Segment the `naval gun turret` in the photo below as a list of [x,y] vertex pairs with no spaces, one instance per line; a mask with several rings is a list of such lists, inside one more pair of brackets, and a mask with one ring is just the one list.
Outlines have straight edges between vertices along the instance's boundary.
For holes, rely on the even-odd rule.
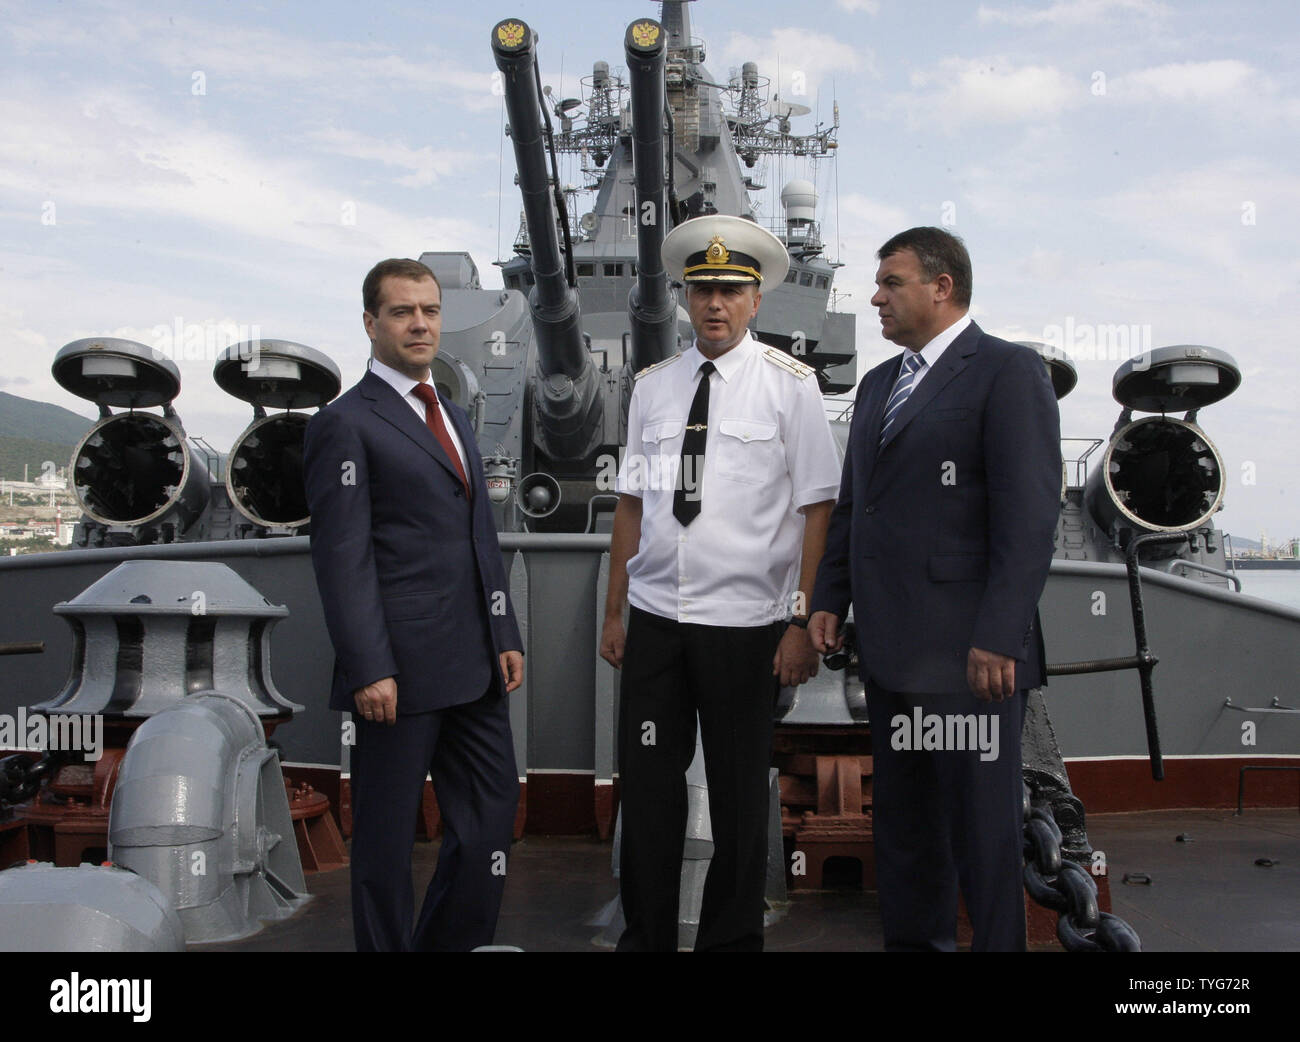
[[[614,503],[613,474],[625,436],[626,413],[635,372],[674,354],[693,334],[660,257],[662,240],[675,224],[703,214],[722,213],[766,224],[787,245],[792,265],[784,282],[763,286],[763,304],[751,328],[756,340],[789,352],[814,368],[823,393],[844,392],[855,384],[854,316],[834,309],[831,289],[838,264],[826,258],[816,221],[816,162],[833,157],[839,118],[802,137],[791,130],[791,118],[809,113],[809,107],[767,96],[767,82],[749,62],[744,75],[722,83],[704,67],[705,45],[693,36],[686,2],[667,0],[658,19],[640,18],[625,29],[623,70],[599,60],[581,81],[582,97],[561,97],[542,85],[536,33],[520,18],[505,19],[492,28],[491,46],[517,168],[523,215],[511,258],[499,262],[505,288],[500,294],[480,288],[477,278],[445,278],[443,268],[471,263],[465,254],[424,254],[443,286],[444,321],[439,360],[464,368],[463,391],[478,387],[474,401],[452,395],[473,417],[500,529],[558,533],[608,531]],[[768,158],[804,164],[813,180],[795,178],[765,218],[760,195]],[[587,191],[595,202],[582,213],[577,200]]]
[[535,33],[519,19],[506,19],[493,28],[492,49],[503,78],[503,87],[529,238],[533,285],[528,298],[537,349],[537,376],[533,385],[533,402],[539,422],[540,447],[551,457],[569,461],[589,455],[595,446],[603,403],[599,394],[596,367],[584,337],[571,247],[562,255],[558,241],[561,229],[568,239],[568,224],[563,195],[553,190],[552,181],[558,182],[553,160],[548,174],[543,119],[550,134],[549,116],[542,107],[540,78],[535,59]]
[[[617,102],[607,65],[598,62],[593,75],[604,103],[593,103],[589,124],[597,165],[608,163],[605,210],[573,226],[557,169],[555,139],[548,102],[560,123],[560,137],[572,140],[574,99],[552,100],[540,84],[534,31],[521,19],[505,19],[492,29],[491,44],[501,81],[523,205],[523,222],[514,260],[503,264],[507,292],[500,297],[502,319],[509,319],[511,289],[527,293],[527,312],[501,339],[520,348],[524,360],[515,389],[524,390],[524,413],[503,423],[497,452],[484,457],[491,490],[500,504],[499,523],[504,530],[525,526],[538,531],[595,531],[607,527],[616,498],[612,495],[612,465],[622,441],[633,372],[674,354],[689,326],[664,271],[659,250],[670,221],[671,164],[666,162],[666,127],[672,125],[665,94],[666,33],[656,21],[641,18],[626,29],[625,44],[633,100],[627,112]],[[574,238],[603,239],[602,218],[618,223],[635,241],[635,257],[575,247]],[[479,346],[444,332],[443,355],[483,356]],[[585,281],[595,304],[585,318],[578,287]],[[614,172],[632,169],[632,193],[616,198],[627,186]],[[596,275],[610,279],[608,289],[589,285]],[[461,300],[444,301],[453,317]]]

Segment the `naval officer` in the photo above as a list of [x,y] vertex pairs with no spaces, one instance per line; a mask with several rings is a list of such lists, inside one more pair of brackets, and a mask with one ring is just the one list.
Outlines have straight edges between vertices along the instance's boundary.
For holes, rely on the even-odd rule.
[[[676,950],[679,886],[687,807],[685,772],[694,755],[697,714],[703,745],[714,850],[704,890],[696,950],[762,950],[770,755],[777,685],[796,685],[816,674],[818,658],[807,633],[807,607],[839,479],[838,457],[813,368],[755,340],[746,328],[759,309],[762,285],[780,285],[790,264],[784,244],[750,220],[707,215],[673,228],[661,247],[665,269],[683,282],[695,339],[691,348],[638,374],[629,409],[626,453],[620,471],[601,655],[622,671],[619,736],[622,823],[621,896],[627,923],[618,950]],[[627,632],[621,620],[625,601],[631,603]]]

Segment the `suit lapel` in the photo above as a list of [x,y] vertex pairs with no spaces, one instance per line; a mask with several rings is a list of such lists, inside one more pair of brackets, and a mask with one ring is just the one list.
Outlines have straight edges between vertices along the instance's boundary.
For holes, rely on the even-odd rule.
[[935,396],[969,364],[971,356],[975,353],[982,331],[972,322],[942,354],[931,372],[927,373],[921,383],[900,407],[880,448],[882,450],[892,442],[914,417],[918,415]]
[[[413,409],[402,398],[393,387],[380,377],[368,371],[361,383],[362,392],[371,402],[372,411],[416,444],[442,466],[459,482],[461,477],[444,450],[426,424],[421,422]],[[466,444],[462,433],[462,444]]]

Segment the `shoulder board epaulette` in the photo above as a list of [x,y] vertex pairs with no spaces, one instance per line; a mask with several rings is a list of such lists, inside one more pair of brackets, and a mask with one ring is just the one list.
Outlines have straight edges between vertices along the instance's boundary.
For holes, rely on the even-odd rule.
[[639,380],[646,375],[677,361],[682,357],[680,353],[672,356],[657,363],[651,365],[639,371],[635,375],[635,379]]
[[794,358],[788,354],[775,347],[767,347],[763,352],[763,356],[766,360],[790,373],[799,379],[803,379],[815,372],[814,368]]

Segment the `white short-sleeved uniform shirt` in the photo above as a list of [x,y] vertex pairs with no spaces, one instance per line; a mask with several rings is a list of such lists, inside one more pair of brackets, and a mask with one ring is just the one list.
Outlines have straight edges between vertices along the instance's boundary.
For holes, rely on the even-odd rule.
[[827,422],[814,370],[774,348],[764,348],[747,333],[740,343],[713,362],[705,464],[699,482],[702,510],[689,526],[682,526],[673,515],[674,492],[680,476],[692,489],[696,475],[678,475],[687,417],[705,358],[695,346],[645,372],[637,379],[629,408],[627,444],[618,477],[617,490],[643,500],[639,551],[628,561],[629,601],[634,607],[682,622],[723,626],[758,626],[789,618],[798,583],[804,523],[800,507],[837,498],[841,467],[839,452]]

